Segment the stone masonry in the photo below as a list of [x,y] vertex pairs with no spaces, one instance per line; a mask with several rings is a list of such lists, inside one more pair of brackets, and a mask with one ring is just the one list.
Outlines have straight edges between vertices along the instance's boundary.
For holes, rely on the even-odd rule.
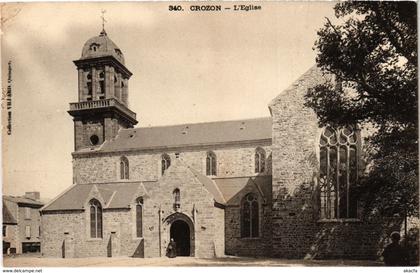
[[[134,257],[156,257],[165,256],[171,236],[184,236],[178,245],[187,243],[190,256],[210,258],[225,255],[318,259],[337,258],[371,259],[379,257],[390,231],[401,229],[402,219],[362,218],[360,213],[354,218],[321,219],[320,176],[320,136],[322,129],[313,110],[306,107],[304,96],[309,88],[326,81],[334,81],[334,77],[324,74],[316,67],[311,68],[269,104],[271,119],[263,119],[131,129],[137,122],[135,113],[128,109],[128,83],[131,73],[125,66],[122,52],[109,38],[103,29],[100,35],[89,39],[83,47],[82,57],[75,62],[79,72],[79,102],[69,104],[75,127],[75,150],[73,154],[73,185],[42,209],[42,252],[44,256],[61,257],[127,256]],[[90,233],[93,222],[91,200],[99,201],[102,213],[102,237],[92,239]],[[244,223],[251,223],[251,213],[258,213],[257,234],[249,235],[240,234]],[[258,148],[264,149],[265,171],[256,171]],[[162,173],[162,155],[170,156],[170,167]],[[244,209],[245,197],[252,192],[252,210]],[[216,175],[206,175],[206,169],[216,168]],[[142,201],[141,220],[138,216],[139,197]],[[137,237],[136,228],[142,226],[142,237]],[[209,152],[216,157],[214,161],[206,158]],[[98,143],[91,143],[94,135],[98,136]],[[87,81],[93,85],[92,96]],[[103,79],[97,71],[104,71]]]
[[272,147],[273,173],[272,187],[273,191],[272,233],[273,255],[278,257],[301,258],[348,258],[361,259],[378,257],[384,244],[384,237],[392,230],[398,229],[398,219],[340,219],[326,220],[320,219],[318,182],[319,178],[319,150],[318,146],[321,130],[318,126],[315,113],[310,109],[304,106],[304,96],[308,88],[329,80],[333,80],[331,76],[324,75],[317,67],[313,67],[270,103],[270,108],[273,119],[273,143]]
[[126,156],[130,163],[130,180],[137,181],[157,181],[161,175],[161,157],[164,153],[170,156],[172,162],[178,157],[194,169],[205,175],[206,171],[206,155],[208,151],[215,152],[217,159],[217,177],[232,177],[255,176],[254,154],[257,147],[261,147],[266,151],[267,157],[267,167],[263,175],[271,175],[271,164],[270,160],[271,148],[265,141],[260,143],[246,144],[239,145],[235,144],[227,144],[215,146],[208,146],[204,148],[196,147],[198,148],[181,147],[174,149],[109,153],[75,153],[73,157],[73,174],[75,183],[99,183],[116,181],[120,180],[120,160],[121,156]]

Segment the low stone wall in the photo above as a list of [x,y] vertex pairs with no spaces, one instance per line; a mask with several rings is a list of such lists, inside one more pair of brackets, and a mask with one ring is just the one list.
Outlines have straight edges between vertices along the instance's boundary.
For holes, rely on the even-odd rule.
[[73,212],[65,211],[50,212],[42,214],[42,237],[41,250],[43,255],[49,257],[66,257],[70,258],[89,257],[124,256],[133,256],[138,246],[142,240],[133,237],[132,233],[130,215],[129,210],[103,210],[103,238],[90,238],[89,231],[89,225],[87,224],[88,214],[84,211],[77,211]]

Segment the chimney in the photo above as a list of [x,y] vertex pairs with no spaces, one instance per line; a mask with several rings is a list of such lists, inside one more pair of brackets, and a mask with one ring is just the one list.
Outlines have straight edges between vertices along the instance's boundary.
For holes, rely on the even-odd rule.
[[35,200],[38,200],[39,202],[40,198],[40,192],[25,192],[25,193],[24,197]]

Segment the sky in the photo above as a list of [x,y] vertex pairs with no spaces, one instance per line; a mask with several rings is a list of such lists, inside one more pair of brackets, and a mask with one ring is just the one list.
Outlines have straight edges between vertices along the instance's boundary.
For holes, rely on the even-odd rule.
[[70,102],[77,102],[77,70],[72,61],[80,58],[83,45],[90,38],[98,35],[102,28],[101,10],[105,10],[105,28],[108,35],[121,49],[125,57],[126,66],[133,74],[129,82],[129,108],[137,113],[138,125],[142,127],[175,124],[251,118],[269,116],[268,103],[290,85],[315,63],[316,52],[312,49],[319,30],[325,22],[325,17],[334,19],[333,2],[253,2],[248,4],[261,5],[261,10],[247,11],[232,11],[234,2],[208,2],[200,4],[218,4],[232,9],[219,12],[191,12],[188,7],[199,3],[181,2],[184,11],[169,11],[169,5],[178,4],[174,2],[41,3],[7,4],[2,6],[2,21],[6,18],[1,31],[2,89],[7,88],[8,64],[10,60],[12,71],[12,135],[5,134],[4,111],[2,143],[3,194],[21,195],[28,191],[40,191],[42,198],[51,199],[72,185],[73,122],[68,112]]

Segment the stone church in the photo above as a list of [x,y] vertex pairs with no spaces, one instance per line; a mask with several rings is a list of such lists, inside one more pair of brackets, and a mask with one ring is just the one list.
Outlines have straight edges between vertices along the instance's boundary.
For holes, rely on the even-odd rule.
[[384,226],[377,220],[365,220],[360,217],[360,205],[352,189],[361,171],[361,132],[355,128],[318,128],[316,113],[304,106],[304,96],[308,88],[328,79],[316,66],[310,69],[268,105],[270,116],[265,118],[152,127],[137,127],[136,113],[129,109],[129,80],[132,74],[125,64],[123,53],[104,31],[87,41],[82,50],[81,58],[74,61],[78,72],[78,101],[70,104],[69,113],[74,121],[73,185],[42,208],[42,254],[48,257],[94,257],[101,256],[165,257],[170,238],[174,239],[178,256],[215,257],[226,255],[292,258],[376,258],[383,243]]

